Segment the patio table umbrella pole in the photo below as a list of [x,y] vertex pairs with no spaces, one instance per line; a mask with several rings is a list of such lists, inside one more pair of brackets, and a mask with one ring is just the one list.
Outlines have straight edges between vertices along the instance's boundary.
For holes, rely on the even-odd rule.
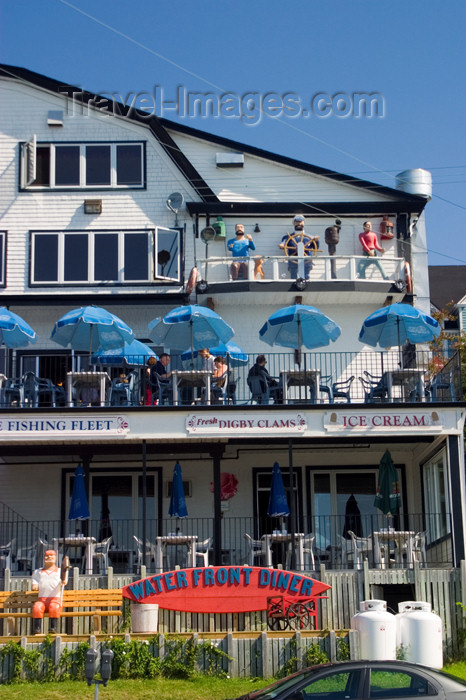
[[143,521],[142,526],[142,539],[143,543],[142,558],[142,563],[146,568],[147,562],[147,550],[146,546],[147,538],[147,459],[146,440],[142,440],[142,517]]
[[295,538],[295,508],[293,484],[293,442],[291,438],[289,440],[289,471],[290,493],[289,503],[290,513],[291,547],[291,553],[290,568],[293,569],[296,567]]

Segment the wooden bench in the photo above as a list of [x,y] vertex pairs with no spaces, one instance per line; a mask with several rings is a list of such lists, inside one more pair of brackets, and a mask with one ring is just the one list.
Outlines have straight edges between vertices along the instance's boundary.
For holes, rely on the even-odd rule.
[[[63,606],[61,617],[72,617],[89,616],[92,620],[93,632],[101,633],[101,617],[122,616],[122,594],[120,589],[63,590],[63,592]],[[0,591],[0,618],[7,618],[8,635],[16,635],[16,619],[32,617],[32,607],[38,596],[37,591]]]

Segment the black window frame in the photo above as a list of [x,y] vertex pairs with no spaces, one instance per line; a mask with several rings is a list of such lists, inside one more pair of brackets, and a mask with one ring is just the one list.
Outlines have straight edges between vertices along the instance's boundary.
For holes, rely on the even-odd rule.
[[[130,141],[37,141],[34,137],[29,143],[20,143],[19,191],[81,191],[146,189],[146,141],[142,140]],[[106,147],[110,148],[110,184],[87,184],[87,147]],[[79,147],[79,184],[56,185],[56,149]],[[118,148],[128,146],[139,147],[141,153],[140,176],[140,182],[131,184],[119,184],[118,163]],[[43,184],[34,184],[37,177],[37,165],[39,161],[36,154],[40,148],[42,155],[40,161],[42,167],[39,172],[45,172],[49,182]],[[48,147],[49,155],[48,167],[43,153]]]
[[[29,235],[29,288],[48,287],[96,287],[161,286],[178,286],[182,284],[182,250],[183,240],[182,229],[178,228],[157,227],[132,229],[122,228],[112,229],[30,230]],[[158,231],[166,232],[168,230],[176,233],[178,240],[177,248],[179,261],[177,268],[178,278],[170,278],[158,276],[155,261],[155,254]],[[87,260],[87,278],[75,280],[66,279],[67,259],[67,242],[72,236],[87,237],[87,246],[85,253]],[[117,279],[95,279],[96,266],[95,255],[96,245],[102,251],[106,246],[100,246],[101,240],[98,236],[116,236]],[[134,259],[129,265],[125,265],[125,251],[134,252],[134,246],[128,245],[127,236],[143,236],[139,243],[144,249],[144,237],[147,237],[147,275],[138,279],[125,279],[125,269],[134,268]],[[56,274],[52,274],[49,279],[38,278],[37,272],[41,264],[39,244],[37,242],[41,236],[56,252],[53,264],[56,265]],[[42,252],[42,259],[50,262],[51,254]]]
[[6,288],[6,270],[7,238],[7,230],[0,230],[1,249],[0,252],[0,288]]

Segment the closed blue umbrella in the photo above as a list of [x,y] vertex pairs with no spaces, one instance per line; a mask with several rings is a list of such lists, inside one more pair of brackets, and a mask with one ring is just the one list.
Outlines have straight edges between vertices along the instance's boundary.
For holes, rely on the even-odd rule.
[[272,314],[259,331],[259,338],[271,346],[276,345],[283,347],[299,349],[303,346],[309,349],[326,346],[337,340],[341,333],[341,329],[338,324],[314,307],[305,305],[293,305],[280,309]]
[[374,505],[386,515],[390,516],[398,513],[401,506],[401,498],[397,471],[395,467],[389,450],[386,450],[380,462],[379,467],[378,482]]
[[169,515],[178,518],[185,518],[188,514],[186,506],[184,489],[182,479],[181,467],[179,463],[176,463],[173,473],[172,488],[169,509]]
[[408,341],[413,344],[430,342],[440,334],[441,329],[439,324],[435,319],[412,306],[407,304],[395,303],[377,310],[365,319],[359,334],[359,341],[374,347],[386,348],[394,346],[400,347]]
[[202,307],[198,305],[189,305],[175,308],[162,319],[158,318],[149,324],[149,337],[156,343],[172,349],[182,349],[189,346],[192,351],[217,345],[219,343],[225,343],[233,337],[234,331],[218,314],[207,307]]
[[34,344],[37,339],[36,333],[24,319],[8,309],[4,307],[0,307],[0,345],[2,344],[9,348],[18,348],[30,344]]
[[125,322],[105,309],[95,306],[86,306],[70,311],[57,321],[52,331],[51,339],[64,347],[68,346],[75,350],[89,351],[89,355],[100,348],[106,349],[120,347],[126,342],[130,342],[134,339],[132,330]]
[[272,481],[268,507],[267,514],[272,517],[288,516],[291,513],[289,509],[281,471],[278,463],[276,461],[273,466]]
[[75,471],[73,488],[68,518],[70,520],[81,520],[88,519],[90,515],[86,491],[84,481],[84,472],[81,466],[78,466]]
[[100,348],[93,354],[91,364],[120,365],[126,364],[133,366],[144,366],[147,362],[148,357],[158,357],[149,346],[135,339],[131,342],[125,342],[123,346],[116,348],[110,348],[108,349]]
[[[213,347],[208,348],[210,353],[215,357],[217,356],[228,357],[230,366],[235,367],[248,362],[248,356],[241,348],[232,341],[228,341],[227,343],[221,343]],[[198,357],[198,351],[187,350],[181,354],[181,360],[184,362]]]

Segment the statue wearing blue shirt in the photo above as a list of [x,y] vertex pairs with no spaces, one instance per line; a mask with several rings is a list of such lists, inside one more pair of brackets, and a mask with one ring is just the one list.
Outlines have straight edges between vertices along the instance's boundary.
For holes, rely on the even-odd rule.
[[[235,238],[228,241],[227,248],[231,251],[234,258],[244,258],[249,256],[249,250],[255,250],[255,245],[250,235],[245,236],[244,231],[244,226],[241,224],[236,224],[235,229]],[[248,280],[248,262],[244,261],[236,261],[231,264],[230,268],[231,280],[238,280],[240,272],[243,279]]]

